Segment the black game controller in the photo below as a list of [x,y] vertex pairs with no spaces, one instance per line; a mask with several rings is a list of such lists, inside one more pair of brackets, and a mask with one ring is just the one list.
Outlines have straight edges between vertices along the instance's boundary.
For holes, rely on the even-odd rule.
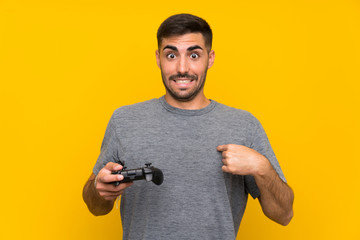
[[114,185],[117,186],[121,183],[125,183],[134,181],[139,180],[143,180],[144,178],[147,182],[151,181],[157,185],[161,185],[163,182],[163,174],[161,170],[153,167],[152,168],[151,163],[145,163],[146,167],[135,169],[129,169],[128,171],[122,162],[119,163],[124,167],[122,170],[112,172],[112,174],[120,174],[124,176],[124,179],[121,181],[113,182]]

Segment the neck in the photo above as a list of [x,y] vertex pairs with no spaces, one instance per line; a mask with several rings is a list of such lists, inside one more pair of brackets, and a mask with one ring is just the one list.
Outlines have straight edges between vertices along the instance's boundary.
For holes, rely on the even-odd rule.
[[165,95],[165,99],[168,104],[174,107],[187,110],[196,110],[201,109],[209,105],[210,104],[210,100],[205,97],[205,95],[195,97],[194,99],[187,101],[180,101],[173,98],[170,94],[166,93]]

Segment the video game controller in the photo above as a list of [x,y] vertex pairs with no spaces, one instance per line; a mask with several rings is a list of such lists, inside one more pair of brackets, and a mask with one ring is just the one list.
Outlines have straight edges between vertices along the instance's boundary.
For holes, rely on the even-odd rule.
[[152,167],[150,163],[145,163],[146,167],[135,169],[129,169],[128,171],[122,162],[119,163],[124,167],[122,170],[112,172],[112,174],[120,174],[124,176],[124,180],[120,181],[113,182],[114,185],[117,186],[121,183],[125,183],[144,179],[148,182],[152,181],[154,183],[157,185],[161,185],[163,182],[163,174],[161,170],[157,168]]

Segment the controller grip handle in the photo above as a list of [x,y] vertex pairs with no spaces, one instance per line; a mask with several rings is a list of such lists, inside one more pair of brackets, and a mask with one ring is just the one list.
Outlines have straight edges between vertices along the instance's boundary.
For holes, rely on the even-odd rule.
[[161,185],[163,182],[164,177],[162,171],[160,169],[154,168],[153,167],[153,171],[152,182],[153,182],[157,185]]

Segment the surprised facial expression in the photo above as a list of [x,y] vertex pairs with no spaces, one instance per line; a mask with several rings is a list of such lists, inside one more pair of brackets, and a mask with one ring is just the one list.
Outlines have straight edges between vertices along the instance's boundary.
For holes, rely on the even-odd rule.
[[161,70],[162,77],[166,90],[166,94],[174,100],[183,102],[192,100],[198,97],[199,98],[204,97],[203,88],[205,81],[207,70],[212,66],[214,59],[214,54],[213,49],[209,52],[205,45],[205,41],[203,35],[200,33],[191,33],[183,35],[170,37],[162,39],[161,47],[156,52],[157,63]]

